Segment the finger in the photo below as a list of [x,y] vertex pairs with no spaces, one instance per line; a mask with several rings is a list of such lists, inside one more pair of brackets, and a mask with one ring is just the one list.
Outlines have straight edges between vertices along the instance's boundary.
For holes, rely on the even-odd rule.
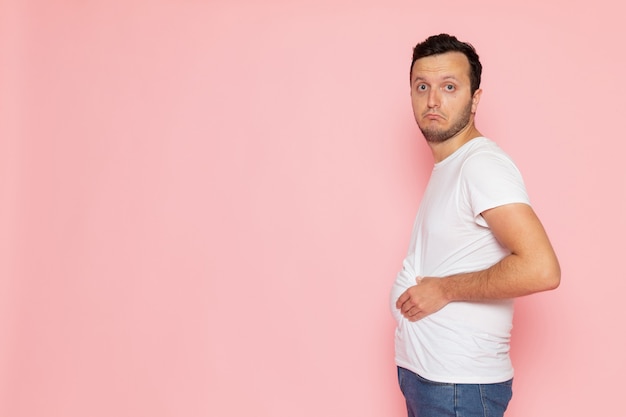
[[403,313],[406,318],[409,319],[419,313],[419,308],[418,310],[415,306],[411,306]]
[[410,322],[415,322],[419,320],[420,320],[422,315],[420,313],[417,313],[413,314],[406,316],[406,319]]
[[414,322],[418,321],[424,317],[424,315],[421,310],[417,309],[413,309],[411,313],[407,318],[410,322]]
[[396,303],[396,308],[401,309],[402,305],[406,302],[409,297],[410,296],[406,293],[408,292],[406,290],[398,299]]

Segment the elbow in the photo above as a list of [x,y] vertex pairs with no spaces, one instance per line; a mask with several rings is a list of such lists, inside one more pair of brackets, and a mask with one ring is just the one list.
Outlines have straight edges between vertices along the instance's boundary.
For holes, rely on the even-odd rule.
[[561,278],[560,271],[559,272],[552,275],[546,281],[546,290],[553,290],[557,289],[560,285]]
[[541,278],[542,286],[543,286],[542,290],[545,291],[553,290],[559,287],[561,280],[561,270],[558,262],[555,258],[548,266],[542,268]]

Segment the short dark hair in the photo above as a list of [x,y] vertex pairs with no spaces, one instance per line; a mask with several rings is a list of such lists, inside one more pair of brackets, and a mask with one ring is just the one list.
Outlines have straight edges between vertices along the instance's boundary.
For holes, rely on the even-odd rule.
[[471,44],[459,41],[456,37],[443,33],[444,34],[434,35],[429,37],[425,40],[414,47],[410,71],[411,78],[413,66],[418,59],[433,55],[437,55],[449,52],[462,52],[467,58],[470,65],[470,74],[471,92],[472,94],[480,87],[482,68],[478,55],[475,49]]

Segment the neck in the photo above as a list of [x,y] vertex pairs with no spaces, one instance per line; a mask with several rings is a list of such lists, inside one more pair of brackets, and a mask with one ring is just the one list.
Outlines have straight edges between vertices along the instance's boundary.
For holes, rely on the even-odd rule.
[[428,142],[428,144],[431,149],[435,162],[436,163],[441,162],[462,146],[471,140],[482,135],[476,128],[472,122],[468,126],[453,137],[442,142]]

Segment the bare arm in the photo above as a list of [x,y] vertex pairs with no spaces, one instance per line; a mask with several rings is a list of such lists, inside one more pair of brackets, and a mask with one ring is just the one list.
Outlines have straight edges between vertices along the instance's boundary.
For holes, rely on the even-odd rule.
[[406,290],[397,301],[396,306],[408,320],[416,321],[439,310],[452,301],[478,301],[513,298],[556,288],[560,282],[560,267],[553,249],[541,223],[531,207],[525,204],[510,204],[491,209],[481,213],[499,242],[512,252],[490,268],[480,271],[455,275],[442,278],[425,278],[416,285]]

